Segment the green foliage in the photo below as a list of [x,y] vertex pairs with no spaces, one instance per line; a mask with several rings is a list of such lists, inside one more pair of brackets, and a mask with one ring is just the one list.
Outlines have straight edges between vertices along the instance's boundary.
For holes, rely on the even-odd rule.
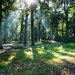
[[14,9],[13,2],[14,4],[15,0],[3,0],[3,9],[2,7],[3,11],[4,12],[5,12],[9,10],[13,10]]
[[5,65],[1,64],[0,65],[0,70],[6,67]]
[[67,43],[69,44],[64,44],[63,47],[65,50],[71,52],[69,51],[74,52],[75,52],[75,43]]
[[45,50],[50,48],[47,46],[44,47]]

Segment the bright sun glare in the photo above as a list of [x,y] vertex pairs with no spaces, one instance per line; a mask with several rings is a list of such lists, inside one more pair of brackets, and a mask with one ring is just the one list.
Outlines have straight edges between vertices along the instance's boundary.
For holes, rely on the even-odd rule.
[[26,0],[27,4],[30,5],[35,2],[33,1],[35,0]]

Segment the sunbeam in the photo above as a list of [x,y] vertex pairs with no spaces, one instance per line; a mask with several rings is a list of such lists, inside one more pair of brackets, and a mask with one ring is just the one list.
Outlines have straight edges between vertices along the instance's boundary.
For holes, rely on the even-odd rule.
[[35,0],[26,0],[27,4],[29,5],[35,2],[33,1]]
[[4,32],[3,30],[2,40],[4,37],[6,33],[7,35],[8,29],[9,29],[13,28],[14,24],[18,23],[19,22],[18,18],[21,12],[22,11],[15,11],[11,13],[8,17],[8,18],[5,19],[2,24],[4,26],[6,26],[6,31]]

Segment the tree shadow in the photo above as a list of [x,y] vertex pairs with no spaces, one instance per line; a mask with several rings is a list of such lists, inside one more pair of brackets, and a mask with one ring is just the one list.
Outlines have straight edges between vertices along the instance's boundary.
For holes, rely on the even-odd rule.
[[59,55],[66,56],[75,57],[75,55],[69,54],[66,52],[55,51],[57,50],[53,51],[59,54]]
[[63,71],[69,72],[71,75],[75,75],[75,64],[65,60],[66,59],[62,59],[62,61],[66,62],[65,63],[63,67]]
[[8,51],[4,50],[4,51],[0,53],[0,69],[1,69],[7,66],[8,65],[10,60],[8,59],[12,56],[11,55],[15,54],[11,51]]
[[[33,61],[35,65],[34,68],[35,68],[33,74],[34,75],[61,75],[60,69],[57,68],[59,67],[55,67],[57,66],[51,64],[46,61],[55,57],[54,56],[54,55],[45,51],[44,52],[43,54],[39,54],[37,50],[33,47],[32,48],[34,60]],[[48,55],[49,55],[49,56],[48,57]],[[51,55],[51,56],[50,57],[50,55]]]
[[[23,49],[22,49],[15,51],[16,55],[15,56],[10,63],[9,65],[8,63],[7,67],[4,67],[4,68],[0,70],[0,74],[7,75],[21,75],[20,73],[23,71],[24,71],[26,72],[22,72],[25,73],[23,75],[26,75],[28,72],[27,71],[30,67],[30,63],[32,60],[26,56],[24,52],[26,50]],[[10,50],[10,52],[11,52],[11,51]],[[12,52],[13,52],[13,51],[12,50]],[[9,53],[9,52],[8,51],[8,53]],[[10,55],[11,55],[11,54],[10,53]]]
[[[53,49],[56,47],[52,47],[50,48],[44,47],[44,45],[39,46],[35,47],[37,46],[33,47],[32,47],[25,49],[20,49],[13,51],[9,51],[7,57],[7,59],[3,58],[4,59],[0,59],[1,61],[4,60],[8,60],[8,59],[11,55],[12,54],[16,53],[15,54],[15,55],[13,59],[11,61],[7,66],[8,67],[6,67],[1,70],[0,71],[1,74],[10,75],[62,75],[61,72],[61,71],[60,67],[53,64],[53,62],[51,65],[50,61],[47,60],[53,60],[51,59],[56,58],[54,54],[53,53],[53,52],[58,53],[61,55],[65,56],[65,55],[73,57],[74,56],[72,56],[68,54],[63,52],[58,52],[60,51]],[[3,55],[0,55],[0,56],[4,56],[4,54],[0,53]],[[62,60],[62,61],[66,62],[67,61]]]
[[5,61],[7,61],[11,54],[11,51],[9,54],[8,51],[3,51],[5,52],[0,53],[0,62]]

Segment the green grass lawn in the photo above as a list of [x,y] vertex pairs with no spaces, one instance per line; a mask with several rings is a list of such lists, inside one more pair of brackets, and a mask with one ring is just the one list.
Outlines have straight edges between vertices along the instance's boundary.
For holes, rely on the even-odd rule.
[[20,49],[4,50],[0,50],[0,75],[70,75],[72,71],[71,70],[70,68],[73,68],[75,64],[75,43],[71,43],[67,44],[62,44],[64,45],[56,44],[44,44],[38,45],[34,47],[29,47],[25,49]]

